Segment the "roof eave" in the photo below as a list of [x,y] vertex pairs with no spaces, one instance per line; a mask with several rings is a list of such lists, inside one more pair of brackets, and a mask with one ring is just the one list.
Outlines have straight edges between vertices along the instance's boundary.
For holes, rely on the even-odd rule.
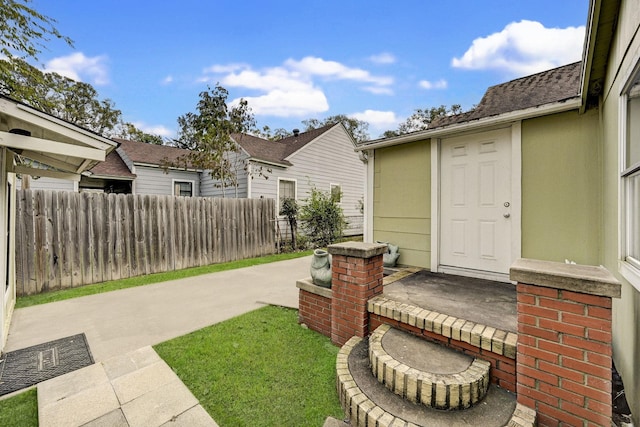
[[583,113],[587,105],[588,89],[591,72],[597,28],[597,22],[601,5],[601,0],[590,0],[590,5],[588,15],[583,54],[580,91],[581,101],[580,112]]
[[563,101],[506,113],[461,123],[457,123],[439,128],[430,129],[387,139],[377,140],[362,144],[356,147],[355,151],[362,151],[387,147],[424,140],[432,138],[445,137],[459,132],[474,131],[522,120],[579,109],[581,106],[582,100],[580,95]]
[[294,165],[290,162],[284,163],[280,163],[272,161],[266,160],[256,157],[250,157],[246,160],[250,161],[257,162],[284,168],[287,168]]

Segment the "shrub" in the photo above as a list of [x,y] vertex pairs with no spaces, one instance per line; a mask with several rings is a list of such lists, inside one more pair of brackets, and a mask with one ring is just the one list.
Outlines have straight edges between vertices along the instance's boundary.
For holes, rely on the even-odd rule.
[[341,207],[337,204],[335,196],[327,192],[322,191],[312,187],[309,197],[301,207],[299,217],[304,231],[312,243],[318,247],[325,247],[341,237],[346,221]]
[[279,214],[285,216],[289,224],[292,238],[291,245],[294,252],[297,247],[296,241],[297,227],[298,206],[296,200],[291,198],[283,199],[281,208]]

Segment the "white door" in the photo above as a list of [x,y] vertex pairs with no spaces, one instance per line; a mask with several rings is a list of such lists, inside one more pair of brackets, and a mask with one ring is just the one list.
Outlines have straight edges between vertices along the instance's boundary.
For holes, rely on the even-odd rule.
[[461,137],[443,139],[441,146],[441,180],[440,263],[442,267],[497,273],[507,273],[512,262],[511,255],[511,130],[505,129]]

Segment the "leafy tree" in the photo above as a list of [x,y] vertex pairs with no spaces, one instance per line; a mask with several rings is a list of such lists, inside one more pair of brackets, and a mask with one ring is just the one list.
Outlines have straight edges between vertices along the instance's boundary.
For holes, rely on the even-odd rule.
[[119,127],[119,130],[116,131],[114,136],[120,138],[134,141],[147,143],[157,145],[164,145],[165,142],[162,136],[153,134],[147,133],[139,129],[133,124],[129,122],[122,122]]
[[[189,166],[209,171],[211,178],[218,182],[223,191],[227,187],[235,187],[237,192],[238,181],[237,174],[240,168],[247,168],[247,164],[239,161],[240,146],[230,137],[237,133],[256,133],[256,123],[247,101],[242,98],[236,106],[227,106],[228,91],[219,85],[200,93],[200,99],[197,105],[197,113],[190,112],[178,118],[179,132],[175,143],[178,147],[191,150],[189,154],[183,156],[178,160],[177,165],[183,167]],[[173,164],[168,166],[177,166]]]
[[120,136],[121,128],[126,125],[122,121],[122,113],[111,100],[107,99],[100,100],[96,89],[88,83],[76,81],[56,73],[45,73],[20,59],[15,59],[11,62],[3,61],[11,67],[0,68],[0,73],[9,73],[0,75],[0,92],[5,94],[19,101],[24,102],[41,110],[99,134],[110,137]]
[[435,119],[449,115],[458,114],[462,112],[460,104],[453,104],[449,109],[444,105],[437,107],[433,107],[429,109],[416,109],[412,115],[399,125],[397,130],[388,130],[382,135],[386,138],[424,130],[426,130]]
[[353,137],[355,141],[360,142],[367,141],[369,138],[368,129],[369,125],[367,122],[343,115],[343,114],[330,116],[322,120],[315,119],[315,118],[304,120],[301,123],[306,127],[305,131],[316,129],[331,124],[342,122],[348,133]]
[[[61,39],[70,46],[74,46],[72,40],[62,35],[55,27],[56,21],[39,13],[29,6],[30,0],[0,0],[0,59],[0,92],[6,95],[15,97],[14,92],[20,92],[19,100],[31,100],[38,99],[35,92],[40,89],[43,77],[43,73],[31,73],[35,68],[29,65],[27,60],[37,60],[45,45],[52,38]],[[38,107],[37,103],[32,105]]]
[[340,237],[346,225],[346,221],[342,209],[337,203],[331,193],[322,191],[312,186],[310,195],[300,209],[300,218],[304,230],[306,234],[313,243],[319,247],[324,247],[332,243]]
[[297,235],[297,227],[298,205],[295,199],[291,198],[286,198],[282,201],[282,205],[280,209],[279,215],[282,215],[286,217],[289,224],[292,237],[292,250],[296,251],[297,245],[296,239]]

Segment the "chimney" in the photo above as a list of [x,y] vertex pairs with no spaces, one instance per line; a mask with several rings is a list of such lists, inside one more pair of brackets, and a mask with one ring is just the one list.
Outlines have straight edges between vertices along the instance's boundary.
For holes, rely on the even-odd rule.
[[300,132],[300,130],[296,128],[297,129],[293,129],[293,135],[294,137],[298,137]]

